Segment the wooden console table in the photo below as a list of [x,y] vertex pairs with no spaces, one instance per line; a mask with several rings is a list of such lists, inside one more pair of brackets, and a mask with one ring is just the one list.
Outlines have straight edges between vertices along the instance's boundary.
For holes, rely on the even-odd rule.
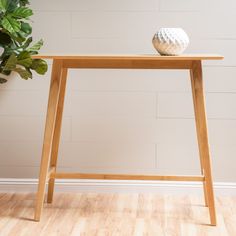
[[[146,55],[99,55],[93,56],[89,55],[83,56],[52,56],[37,55],[33,58],[53,59],[53,63],[50,88],[44,137],[42,154],[38,189],[34,220],[39,222],[44,201],[46,184],[48,181],[48,187],[47,202],[52,204],[55,179],[73,178],[84,179],[97,179],[142,180],[160,180],[183,181],[201,181],[203,185],[205,200],[205,205],[209,207],[210,221],[211,225],[216,225],[216,218],[211,170],[211,165],[208,140],[207,123],[206,117],[202,73],[202,60],[220,60],[224,58],[219,55],[192,55],[170,56]],[[201,170],[201,175],[195,176],[176,176],[136,175],[81,173],[59,173],[56,171],[58,151],[60,137],[62,116],[67,76],[67,71],[71,68],[86,68],[117,69],[186,69],[190,71],[190,75],[192,90],[197,135],[200,158]]]

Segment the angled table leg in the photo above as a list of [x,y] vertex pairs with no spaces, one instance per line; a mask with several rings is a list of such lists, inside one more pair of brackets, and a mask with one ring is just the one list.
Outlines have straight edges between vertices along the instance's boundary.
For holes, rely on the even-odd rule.
[[49,164],[52,150],[53,132],[54,134],[56,116],[58,104],[59,94],[61,82],[62,62],[62,60],[54,60],[53,63],[50,88],[49,95],[47,113],[45,128],[43,146],[41,162],[39,178],[38,190],[37,194],[34,219],[39,222],[40,218],[44,200],[46,183],[50,173],[49,170]]
[[[194,109],[195,119],[196,129],[198,145],[200,160],[201,174],[204,175],[203,155],[201,145],[200,138],[201,140],[199,129],[199,118],[197,112],[196,96],[194,83],[194,79],[193,70],[190,70],[191,85],[192,89],[192,93]],[[208,202],[207,195],[206,184],[204,180],[203,183],[203,188],[204,192],[205,206],[208,206]]]
[[204,189],[206,205],[208,205],[209,209],[211,225],[216,225],[216,220],[215,205],[213,187],[212,177],[211,170],[211,162],[210,158],[208,138],[207,123],[205,111],[205,102],[203,86],[201,61],[193,61],[192,68],[190,71],[191,75],[191,80],[193,97],[195,114],[196,125],[199,150],[202,172],[205,177]]
[[[53,135],[52,148],[51,153],[50,168],[51,168],[55,171],[56,169],[58,153],[58,151],[60,140],[61,128],[63,111],[64,103],[65,92],[66,88],[67,72],[68,69],[67,68],[63,68],[62,70],[61,77],[61,82],[59,95],[57,111],[56,115],[55,126]],[[49,179],[48,188],[47,201],[48,203],[52,203],[54,190],[55,178],[51,178]]]

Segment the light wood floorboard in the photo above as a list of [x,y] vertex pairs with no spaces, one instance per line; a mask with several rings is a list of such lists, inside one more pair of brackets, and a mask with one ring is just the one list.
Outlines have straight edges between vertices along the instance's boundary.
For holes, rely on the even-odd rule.
[[110,235],[115,236],[122,235],[133,236],[131,235],[170,236],[236,236],[236,197],[216,197],[216,208],[218,223],[216,227],[208,225],[209,221],[209,213],[208,208],[204,207],[204,202],[202,197],[193,195],[179,196],[151,194],[109,194],[75,193],[55,193],[53,204],[46,204],[40,222],[33,222],[35,194],[29,193],[0,193],[0,236],[45,236],[64,236],[73,235],[77,236],[82,235],[91,236],[95,235],[102,236]]

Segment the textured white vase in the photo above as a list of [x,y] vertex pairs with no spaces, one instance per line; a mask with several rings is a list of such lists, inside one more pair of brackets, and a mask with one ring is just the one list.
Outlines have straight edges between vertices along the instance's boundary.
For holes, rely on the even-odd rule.
[[162,55],[178,55],[182,54],[187,47],[189,43],[189,38],[188,36],[182,28],[161,28],[154,36],[152,42],[156,50]]

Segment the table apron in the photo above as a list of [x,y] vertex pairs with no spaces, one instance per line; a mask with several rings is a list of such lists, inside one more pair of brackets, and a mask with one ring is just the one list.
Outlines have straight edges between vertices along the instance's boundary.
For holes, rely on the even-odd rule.
[[[62,64],[63,68],[82,68],[87,69],[85,68],[96,69],[191,69],[194,61],[192,60],[182,60],[178,61],[174,60],[162,60],[164,61],[158,60],[140,60],[131,59],[133,60],[121,59],[99,59],[101,60],[93,59],[62,59]],[[53,59],[56,60],[61,60],[61,59]]]

